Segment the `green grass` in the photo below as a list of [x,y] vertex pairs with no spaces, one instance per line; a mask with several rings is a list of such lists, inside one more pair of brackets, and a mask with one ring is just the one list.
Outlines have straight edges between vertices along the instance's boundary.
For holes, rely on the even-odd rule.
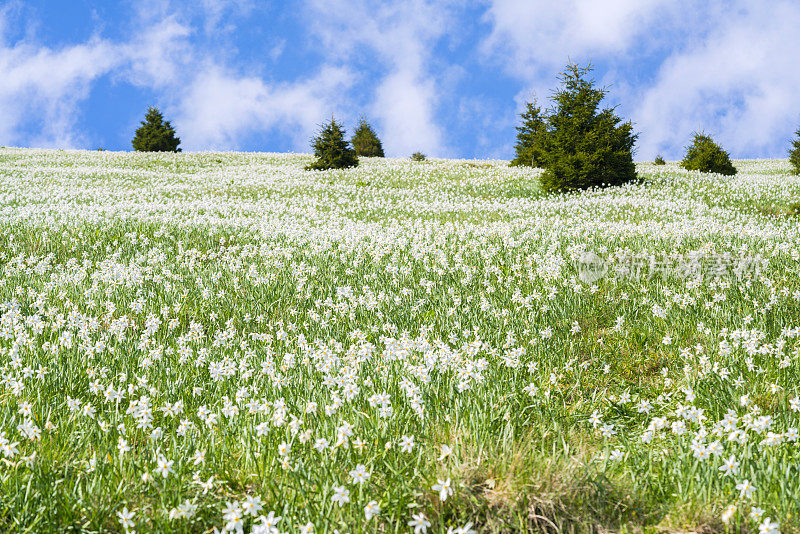
[[[800,318],[800,231],[790,205],[800,194],[800,180],[786,175],[786,160],[734,162],[741,173],[733,179],[687,172],[672,165],[638,165],[643,182],[619,188],[548,197],[538,187],[539,170],[510,168],[502,161],[371,159],[348,171],[306,172],[307,155],[215,153],[168,155],[3,149],[0,160],[0,530],[15,532],[125,532],[117,513],[127,507],[137,532],[205,532],[225,528],[224,507],[258,496],[264,509],[243,519],[246,533],[271,511],[281,518],[278,531],[296,531],[310,521],[318,532],[409,532],[413,514],[425,514],[429,532],[451,533],[467,525],[480,532],[656,532],[703,529],[707,532],[759,532],[751,511],[758,506],[786,532],[797,532],[800,492],[797,409]],[[583,283],[576,266],[581,249],[612,257],[730,253],[735,259],[762,255],[761,271],[692,281],[668,272],[638,279],[611,276]],[[726,476],[718,469],[730,455],[739,460],[738,474]],[[349,501],[341,507],[332,500],[337,485],[349,490]],[[756,488],[751,497],[741,497],[735,486],[747,478]],[[449,478],[452,491],[443,502],[434,486]],[[361,485],[349,473],[360,464],[371,474]],[[736,441],[724,421],[730,409],[735,415]],[[368,521],[364,508],[374,500],[381,511]],[[157,469],[161,458],[173,462],[166,478]],[[720,447],[710,457],[692,441]],[[415,439],[410,452],[400,450],[404,435]],[[180,517],[178,505],[195,507],[191,517]],[[168,414],[175,402],[184,404],[180,414]],[[722,511],[737,506],[727,525]],[[702,422],[686,410],[702,410]],[[207,490],[196,482],[214,480]]]

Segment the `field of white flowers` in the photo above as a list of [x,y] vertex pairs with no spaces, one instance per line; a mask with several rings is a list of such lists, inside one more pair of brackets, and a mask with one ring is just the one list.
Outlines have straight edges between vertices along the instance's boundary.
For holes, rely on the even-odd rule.
[[[800,532],[800,510],[800,230],[789,203],[800,199],[800,178],[790,176],[788,161],[736,161],[740,174],[732,178],[686,172],[675,166],[638,165],[642,184],[554,197],[539,194],[536,169],[509,168],[504,161],[364,159],[356,170],[303,172],[308,155],[213,153],[167,155],[3,149],[0,153],[0,531],[9,532],[357,532],[409,533],[644,531],[703,528],[707,531]],[[671,268],[582,278],[578,262],[587,251],[621,265],[629,255],[756,259],[751,268],[734,272],[708,267],[688,277]]]

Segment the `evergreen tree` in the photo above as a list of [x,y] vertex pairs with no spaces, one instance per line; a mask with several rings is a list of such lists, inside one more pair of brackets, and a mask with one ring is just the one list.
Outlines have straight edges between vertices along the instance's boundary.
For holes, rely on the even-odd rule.
[[553,95],[555,108],[547,119],[548,132],[544,163],[546,169],[541,178],[542,187],[547,191],[564,191],[584,189],[594,186],[609,186],[622,184],[637,178],[632,155],[633,146],[638,135],[633,133],[631,122],[622,123],[620,118],[615,115],[613,107],[599,110],[600,103],[607,93],[605,89],[594,88],[594,80],[587,80],[586,76],[592,69],[591,65],[583,67],[570,63],[560,77],[563,86]]
[[713,141],[711,137],[700,132],[694,134],[692,144],[688,147],[684,158],[681,163],[682,167],[688,170],[697,170],[704,173],[716,173],[724,175],[735,175],[737,170],[732,163],[729,154]]
[[175,131],[169,121],[164,121],[163,116],[158,109],[154,107],[150,107],[146,113],[145,120],[141,122],[141,126],[136,131],[132,143],[134,150],[138,151],[153,152],[179,152],[182,150],[178,146],[181,140],[175,136]]
[[517,131],[516,157],[509,163],[513,166],[525,166],[542,167],[544,163],[544,156],[546,149],[547,133],[547,126],[541,108],[537,106],[535,97],[532,102],[526,104],[527,110],[521,114],[522,124],[516,127]]
[[355,151],[350,144],[345,138],[345,130],[332,118],[330,122],[323,126],[318,136],[312,140],[312,146],[314,150],[314,154],[317,159],[315,162],[307,166],[305,170],[322,170],[334,168],[338,169],[343,168],[358,166],[358,158]]
[[790,151],[789,156],[789,160],[793,167],[793,172],[796,174],[800,174],[800,129],[798,129],[796,133],[797,138],[793,141],[792,145],[793,147]]
[[654,161],[654,164],[657,165],[666,165],[666,162],[661,155],[657,155]]
[[358,156],[373,157],[384,157],[384,153],[381,142],[372,128],[362,116],[359,123],[355,131],[351,141],[353,148]]

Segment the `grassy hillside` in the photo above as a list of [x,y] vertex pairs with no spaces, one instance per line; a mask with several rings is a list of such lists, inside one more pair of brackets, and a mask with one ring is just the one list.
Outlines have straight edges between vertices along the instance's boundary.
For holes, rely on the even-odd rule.
[[790,176],[788,160],[736,161],[738,176],[702,175],[667,166],[638,165],[642,184],[561,196],[542,196],[534,169],[511,168],[501,161],[363,159],[357,170],[305,172],[310,155],[220,153],[155,155],[3,149],[0,153],[0,530],[16,532],[206,532],[212,529],[251,532],[585,532],[690,530],[758,532],[767,517],[784,532],[799,532],[800,496],[800,361],[800,220],[790,206],[800,199],[800,177]]

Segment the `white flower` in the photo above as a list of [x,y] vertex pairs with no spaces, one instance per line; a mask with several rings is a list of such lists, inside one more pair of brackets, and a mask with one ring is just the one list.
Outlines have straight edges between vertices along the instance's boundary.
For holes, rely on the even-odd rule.
[[362,464],[358,464],[357,467],[349,472],[353,483],[358,483],[360,484],[364,482],[370,477],[370,473],[366,471],[366,467]]
[[618,432],[614,429],[614,425],[611,423],[607,423],[602,426],[600,430],[601,434],[605,437],[610,437],[616,434]]
[[740,497],[747,498],[751,498],[752,494],[756,489],[747,478],[740,483],[736,485],[736,489],[740,491]]
[[700,442],[701,441],[697,441],[691,444],[691,448],[693,452],[694,457],[700,460],[707,460],[710,456],[710,452],[704,443]]
[[442,444],[444,445],[441,445],[441,453],[438,459],[439,461],[443,461],[446,458],[451,455],[453,451],[452,450],[450,446]]
[[132,520],[134,513],[128,510],[125,506],[122,511],[116,513],[119,517],[119,521],[123,528],[127,530],[135,525],[135,524]]
[[719,470],[723,472],[724,475],[733,475],[738,474],[740,464],[736,458],[732,454],[728,459],[724,460],[723,465],[719,467]]
[[721,517],[722,521],[726,524],[729,523],[730,520],[733,515],[736,511],[736,506],[734,505],[730,505],[722,512]]
[[677,420],[679,421],[674,421],[671,425],[672,432],[677,435],[681,435],[687,432],[686,423],[682,420]]
[[589,419],[593,426],[593,428],[597,428],[597,427],[602,421],[600,413],[596,410],[594,410]]
[[380,506],[377,502],[373,500],[368,503],[364,508],[365,516],[367,521],[371,520],[373,517],[381,512]]
[[335,503],[339,504],[340,508],[346,503],[350,502],[349,494],[350,492],[343,486],[333,486],[334,494],[331,499]]
[[414,436],[409,436],[403,435],[400,441],[400,447],[402,452],[412,452],[414,445]]
[[780,534],[780,524],[777,522],[772,522],[770,517],[766,517],[763,522],[759,526],[759,534]]
[[157,461],[157,466],[155,470],[156,474],[161,474],[163,478],[167,478],[172,471],[172,466],[175,462],[171,460],[166,460],[162,455]]
[[449,477],[447,480],[437,479],[437,484],[433,485],[432,488],[433,490],[438,492],[440,499],[442,502],[446,501],[447,497],[453,494],[453,491],[451,487],[451,480]]
[[203,488],[203,494],[206,494],[209,490],[213,489],[214,483],[214,477],[213,475],[209,477],[207,481],[203,482],[204,481],[198,479],[196,483]]
[[223,510],[223,519],[227,522],[225,528],[226,531],[235,531],[239,534],[243,533],[243,523],[242,510],[238,502],[234,501],[235,502],[227,502],[226,506]]
[[283,442],[279,445],[278,449],[279,455],[283,456],[287,456],[290,452],[291,448],[291,446],[285,442]]
[[462,527],[457,528],[449,527],[447,533],[448,534],[476,534],[475,530],[471,529],[472,523],[470,522]]
[[244,501],[241,502],[241,506],[245,515],[250,515],[256,517],[263,508],[262,503],[260,496],[247,496]]
[[717,439],[709,444],[706,448],[708,453],[713,455],[718,456],[722,454],[723,450],[722,446]]
[[177,509],[173,509],[170,513],[170,518],[180,517],[189,519],[194,516],[198,507],[197,505],[193,504],[187,499],[184,503],[178,505]]
[[279,530],[277,527],[278,522],[282,519],[281,515],[276,517],[273,511],[270,511],[267,516],[260,516],[260,523],[253,524],[252,534],[279,534]]
[[195,452],[195,453],[190,459],[193,463],[193,465],[198,465],[205,462],[205,457],[206,451],[204,450],[199,450]]
[[412,520],[407,523],[409,526],[414,528],[414,534],[425,534],[427,531],[427,529],[431,524],[422,513],[418,514],[412,514]]

